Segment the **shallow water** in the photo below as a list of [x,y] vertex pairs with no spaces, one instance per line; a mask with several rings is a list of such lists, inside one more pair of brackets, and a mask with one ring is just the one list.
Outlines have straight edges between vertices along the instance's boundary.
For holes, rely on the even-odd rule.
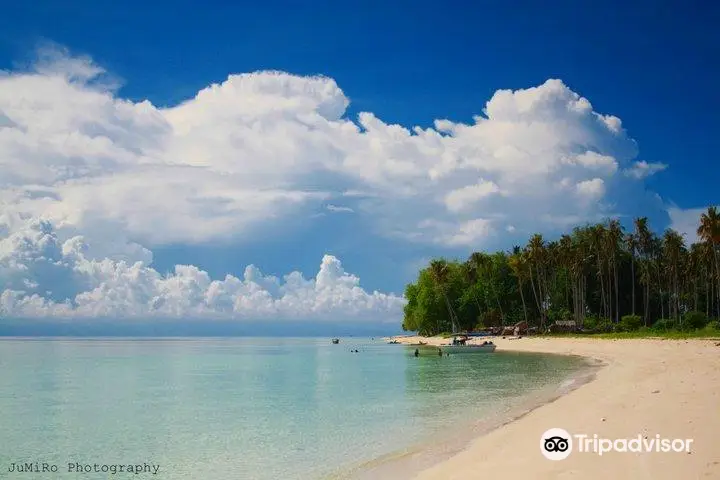
[[[67,472],[69,462],[106,465],[147,463],[160,466],[158,475],[145,474],[142,478],[314,479],[356,467],[377,457],[415,445],[445,431],[455,421],[493,416],[529,392],[560,382],[584,364],[580,358],[514,353],[413,357],[413,348],[381,342],[348,338],[333,346],[328,339],[292,338],[236,338],[230,339],[116,340],[96,339],[0,340],[0,478],[77,478]],[[43,462],[58,465],[58,473],[19,474],[7,472],[11,462]],[[85,474],[82,478],[139,478],[134,475]]]

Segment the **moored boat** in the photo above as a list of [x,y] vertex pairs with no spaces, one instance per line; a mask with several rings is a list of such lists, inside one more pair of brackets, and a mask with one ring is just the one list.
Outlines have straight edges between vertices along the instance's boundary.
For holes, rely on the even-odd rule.
[[339,339],[337,338],[333,338],[332,341],[333,344],[339,344]]
[[443,345],[439,346],[439,347],[443,353],[487,353],[491,353],[495,351],[497,345],[490,343],[486,344],[482,344],[478,345],[472,344],[458,345]]
[[465,335],[454,335],[450,344],[442,345],[440,347],[443,352],[448,353],[490,353],[495,351],[496,345],[491,341],[485,341],[480,344],[470,344],[466,342],[470,339]]

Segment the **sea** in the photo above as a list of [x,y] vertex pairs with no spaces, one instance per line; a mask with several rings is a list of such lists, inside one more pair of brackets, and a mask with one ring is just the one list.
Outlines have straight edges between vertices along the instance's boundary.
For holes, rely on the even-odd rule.
[[403,452],[420,452],[456,437],[465,426],[507,415],[538,392],[556,391],[586,365],[579,357],[503,352],[441,356],[428,349],[415,358],[414,347],[388,344],[380,338],[341,338],[339,344],[332,344],[329,338],[245,338],[90,339],[86,338],[0,339],[0,478],[45,479],[64,478],[253,479],[325,479],[361,477],[364,470],[403,456]]

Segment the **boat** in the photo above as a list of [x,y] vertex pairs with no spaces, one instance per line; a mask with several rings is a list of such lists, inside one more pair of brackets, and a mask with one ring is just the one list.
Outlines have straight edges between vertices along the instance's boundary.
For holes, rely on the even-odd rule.
[[488,344],[481,344],[477,345],[473,344],[457,345],[448,344],[439,346],[440,350],[444,353],[460,354],[471,353],[490,353],[494,352],[497,346],[494,344],[490,343]]
[[457,335],[452,338],[452,343],[439,346],[444,353],[490,353],[495,351],[496,345],[491,342],[486,341],[481,344],[467,344],[468,337],[465,335]]
[[393,339],[387,342],[389,344],[396,344],[400,343],[395,339]]
[[339,339],[337,338],[333,338],[332,341],[333,344],[339,344]]

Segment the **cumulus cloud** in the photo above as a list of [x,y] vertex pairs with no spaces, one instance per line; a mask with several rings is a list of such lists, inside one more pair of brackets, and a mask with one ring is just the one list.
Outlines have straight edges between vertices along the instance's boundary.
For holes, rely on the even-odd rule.
[[[377,234],[393,236],[395,229],[428,244],[460,238],[441,234],[431,237],[418,225],[427,217],[452,223],[457,229],[481,218],[495,226],[507,216],[532,230],[543,230],[537,219],[544,213],[589,218],[600,213],[603,203],[568,203],[560,183],[597,198],[611,193],[614,184],[639,179],[659,169],[659,164],[631,163],[638,149],[616,117],[595,112],[590,102],[556,79],[524,90],[496,92],[472,125],[439,119],[431,129],[387,124],[368,111],[360,114],[356,123],[343,117],[349,101],[335,81],[325,77],[301,77],[279,72],[261,72],[229,76],[225,82],[208,86],[180,105],[160,109],[147,101],[133,102],[119,97],[113,89],[95,80],[106,72],[87,57],[73,57],[63,50],[44,52],[34,71],[6,72],[0,79],[0,111],[4,120],[0,129],[0,199],[12,210],[49,219],[61,230],[66,229],[89,236],[111,228],[146,246],[211,241],[224,238],[249,239],[259,225],[294,215],[312,215],[322,203],[345,197],[357,203],[343,206],[371,217]],[[348,197],[348,192],[361,192],[367,196]],[[621,167],[628,175],[615,175]],[[465,235],[469,243],[478,235]]]
[[[699,241],[697,231],[702,214],[707,212],[707,207],[699,208],[692,208],[684,209],[676,206],[672,206],[667,209],[670,219],[670,223],[669,227],[683,235],[687,245]],[[720,209],[720,206],[715,207]]]
[[399,296],[363,290],[358,277],[345,271],[339,259],[330,255],[324,255],[315,278],[305,279],[301,272],[292,272],[281,279],[263,274],[254,264],[246,267],[242,279],[228,274],[224,279],[211,279],[208,273],[190,265],[177,265],[172,273],[163,275],[141,261],[133,262],[89,259],[85,256],[88,246],[80,235],[61,242],[50,222],[29,221],[22,227],[0,239],[0,282],[6,287],[0,294],[0,315],[10,317],[81,317],[147,318],[290,319],[364,319],[378,321],[398,321],[405,301]]
[[[218,284],[193,267],[182,267],[167,279],[150,268],[153,246],[224,241],[255,242],[265,227],[290,228],[291,220],[320,218],[323,211],[352,213],[369,234],[446,248],[486,248],[506,234],[551,233],[569,224],[591,220],[633,208],[632,193],[645,177],[661,169],[660,165],[635,161],[638,148],[617,117],[596,112],[589,101],[555,78],[525,90],[497,90],[470,124],[439,118],[430,129],[389,124],[368,111],[354,119],[344,117],[350,100],[334,80],[323,76],[303,77],[280,72],[257,72],[229,76],[223,83],[210,85],[182,103],[165,108],[122,98],[108,73],[88,57],[73,56],[59,48],[43,50],[33,69],[0,73],[0,200],[8,265],[26,265],[27,270],[4,267],[9,282],[4,302],[16,309],[89,312],[136,311],[123,305],[133,299],[153,312],[189,311],[191,304],[208,311],[238,312],[263,300],[268,311],[281,312],[285,301],[307,299],[328,307],[346,303],[312,298],[309,281],[292,274],[274,284],[230,277]],[[370,294],[367,299],[343,276],[342,287],[368,306],[383,302]],[[29,254],[13,243],[32,235],[43,255]],[[35,268],[30,268],[16,255],[30,255]],[[23,225],[30,219],[38,225],[31,235]],[[63,288],[46,283],[47,277],[66,282]],[[51,224],[56,245],[46,239]],[[130,277],[145,286],[130,287]]]
[[331,212],[338,213],[354,213],[354,211],[351,207],[341,206],[330,204],[329,203],[326,207],[327,210]]
[[599,178],[593,178],[595,179],[581,181],[576,185],[577,193],[586,201],[595,201],[601,198],[605,193],[605,185],[603,179]]
[[666,164],[660,163],[649,163],[645,161],[638,161],[633,163],[631,167],[625,170],[625,174],[636,179],[643,179],[654,174],[664,170],[668,167]]
[[499,187],[493,182],[480,179],[477,184],[465,186],[450,192],[445,196],[445,204],[448,209],[453,212],[457,212],[464,209],[471,208],[477,202],[491,195],[501,193]]

